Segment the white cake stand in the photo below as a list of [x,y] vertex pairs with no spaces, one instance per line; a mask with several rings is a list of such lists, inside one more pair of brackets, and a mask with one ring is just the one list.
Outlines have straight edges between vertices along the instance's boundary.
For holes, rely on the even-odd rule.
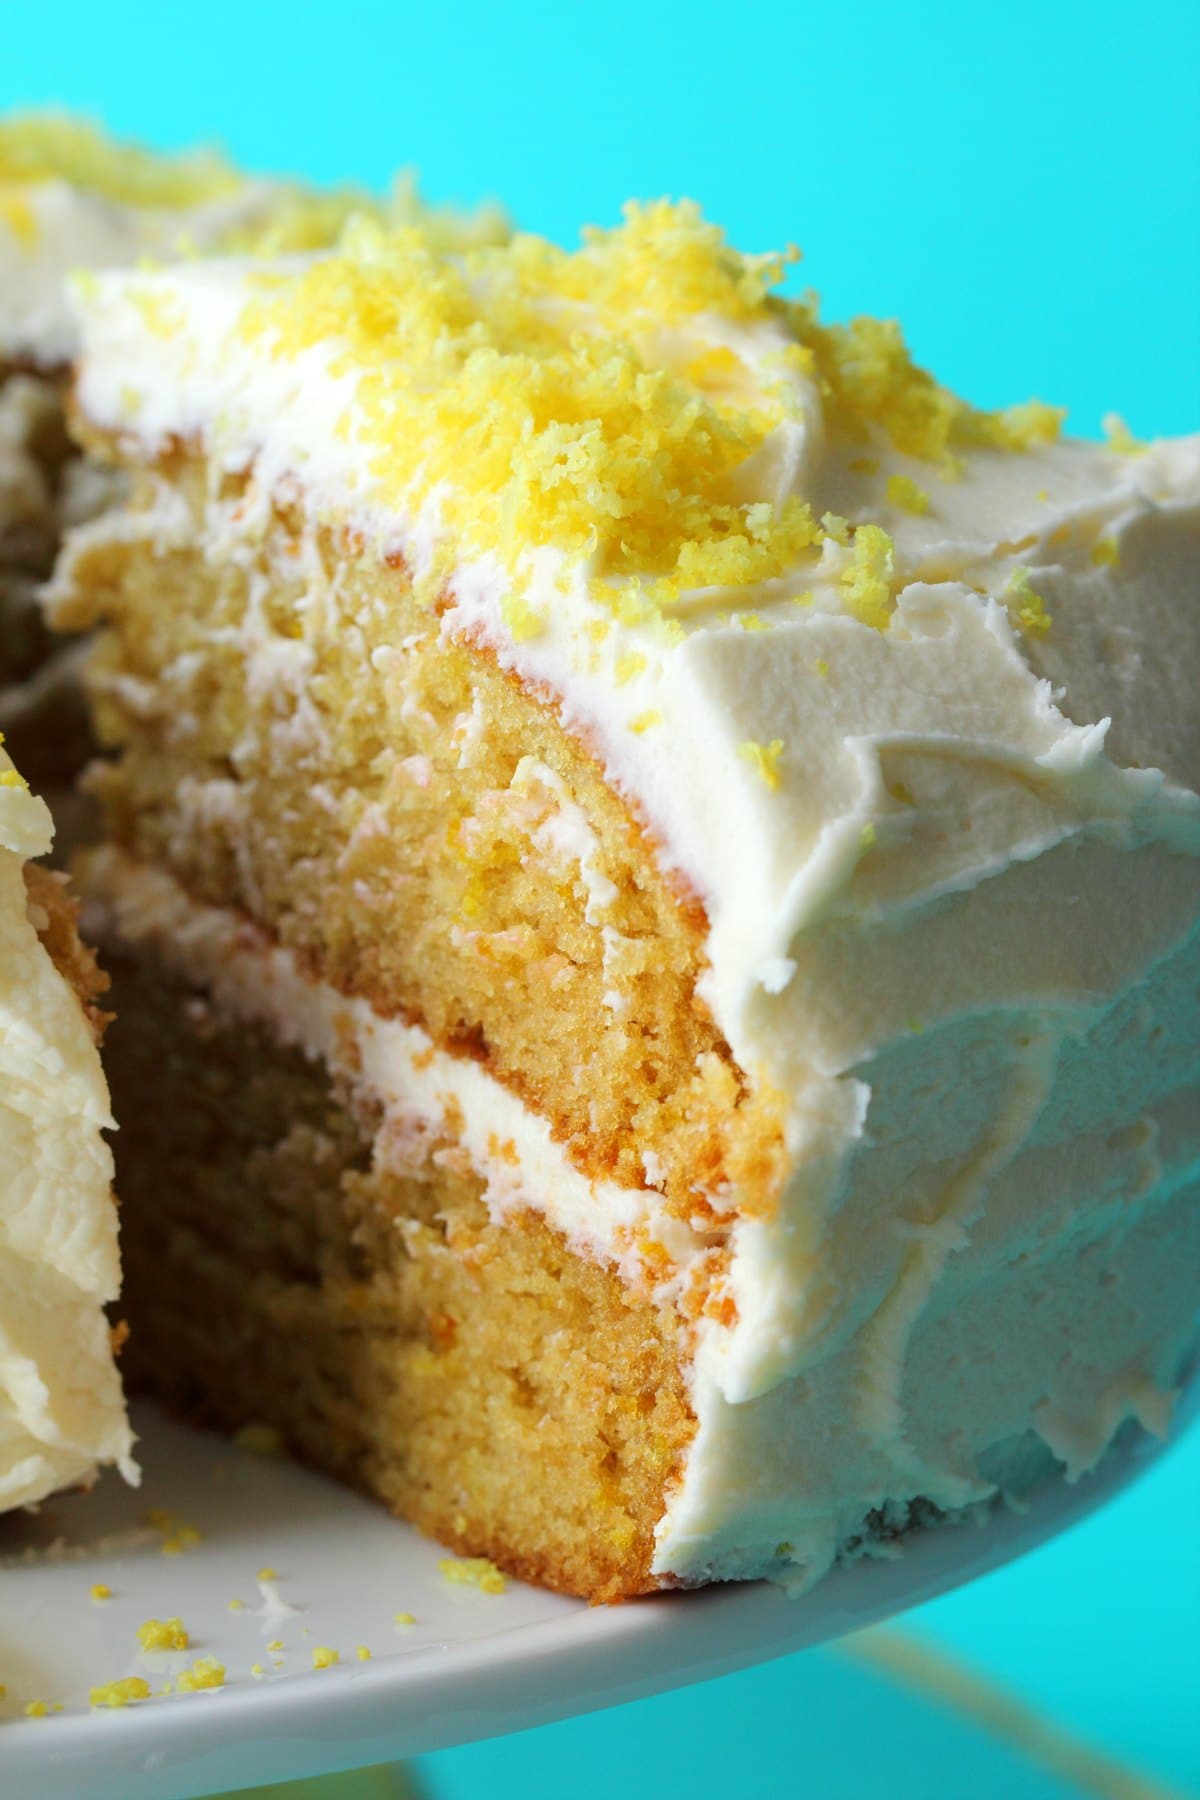
[[[1138,1434],[1122,1442],[1091,1477],[1048,1487],[1023,1513],[1000,1509],[986,1525],[947,1527],[914,1535],[898,1556],[842,1568],[799,1601],[765,1585],[740,1585],[598,1609],[511,1583],[500,1596],[451,1584],[438,1569],[442,1551],[362,1499],[285,1461],[259,1459],[143,1408],[138,1419],[147,1484],[135,1494],[110,1476],[92,1494],[53,1501],[39,1515],[0,1521],[0,1760],[5,1792],[53,1800],[169,1800],[373,1764],[527,1728],[722,1674],[865,1627],[1010,1561],[1094,1509],[1137,1476],[1162,1446]],[[146,1677],[156,1690],[201,1656],[218,1658],[227,1673],[220,1689],[162,1696],[118,1712],[89,1708],[89,1688],[129,1675]],[[187,1653],[142,1653],[135,1632],[144,1619],[180,1615],[192,1641]],[[178,1528],[146,1525],[148,1510],[161,1509],[199,1530],[200,1542],[164,1555]],[[314,1670],[313,1651],[338,1650],[338,1665]],[[47,1716],[25,1717],[28,1701],[48,1702]],[[92,1600],[93,1584],[111,1587],[112,1599]]]

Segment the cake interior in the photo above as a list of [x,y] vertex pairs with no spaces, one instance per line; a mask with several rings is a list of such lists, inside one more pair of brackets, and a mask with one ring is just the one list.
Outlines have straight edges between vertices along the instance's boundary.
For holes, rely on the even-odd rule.
[[88,675],[100,743],[115,754],[92,777],[115,842],[172,873],[200,903],[244,910],[337,989],[420,1024],[440,1046],[476,1058],[546,1118],[585,1173],[641,1188],[648,1169],[679,1215],[689,1219],[735,1185],[747,1205],[770,1203],[781,1177],[782,1138],[773,1096],[751,1091],[701,996],[706,923],[702,909],[661,869],[652,844],[588,752],[544,700],[504,672],[483,648],[445,639],[402,565],[385,563],[352,535],[310,525],[302,505],[264,498],[192,454],[177,453],[156,469],[134,471],[134,498],[113,529],[82,533],[57,581],[53,616],[62,627],[99,628]]
[[127,1377],[184,1416],[228,1428],[264,1421],[280,1429],[293,1451],[375,1497],[449,1546],[556,1589],[604,1601],[659,1586],[651,1572],[655,1526],[694,1429],[683,1365],[685,1348],[676,1314],[635,1295],[609,1267],[572,1253],[560,1234],[533,1213],[491,1223],[479,1177],[452,1136],[387,1128],[377,1107],[332,1082],[325,1068],[256,1028],[221,1020],[205,996],[141,956],[111,953],[119,1018],[110,1033],[106,1062],[121,1128],[119,1169],[125,1264],[123,1307],[132,1322]]

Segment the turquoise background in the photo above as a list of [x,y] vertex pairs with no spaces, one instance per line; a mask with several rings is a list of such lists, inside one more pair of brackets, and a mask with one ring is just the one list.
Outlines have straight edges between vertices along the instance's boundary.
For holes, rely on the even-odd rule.
[[[807,250],[801,280],[822,290],[831,317],[860,310],[901,316],[918,356],[980,404],[1037,395],[1068,405],[1075,430],[1093,434],[1109,408],[1146,435],[1196,429],[1200,415],[1200,5],[1089,5],[767,4],[445,5],[59,4],[51,10],[10,1],[0,14],[0,106],[64,103],[163,146],[215,137],[246,165],[383,185],[396,165],[418,164],[433,199],[500,195],[523,224],[570,242],[582,221],[611,222],[628,195],[691,194],[749,250],[796,240]],[[1055,1800],[1080,1792],[839,1653],[824,1651],[613,1713],[426,1759],[419,1773],[436,1800],[797,1794],[816,1799]],[[1059,1543],[908,1621],[1111,1751],[1199,1795],[1200,1433],[1139,1488]]]
[[861,310],[902,317],[918,355],[978,403],[996,404],[1036,394],[1069,405],[1076,430],[1092,434],[1109,408],[1146,434],[1189,430],[1200,417],[1200,105],[1200,7],[1192,0],[1168,4],[905,3],[608,0],[608,4],[364,4],[361,0],[194,4],[9,0],[0,9],[0,104],[67,102],[163,145],[217,137],[245,164],[383,184],[397,164],[419,164],[434,198],[500,194],[524,225],[570,241],[582,221],[612,221],[625,197],[690,193],[748,250],[798,241],[808,253],[801,278],[822,290],[832,316]]

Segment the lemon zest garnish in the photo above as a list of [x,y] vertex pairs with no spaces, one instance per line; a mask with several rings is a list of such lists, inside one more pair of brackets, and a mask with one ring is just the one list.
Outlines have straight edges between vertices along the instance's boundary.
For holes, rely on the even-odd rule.
[[149,1619],[137,1628],[137,1637],[144,1651],[173,1651],[186,1650],[189,1646],[189,1635],[178,1615],[165,1620]]
[[894,474],[887,479],[886,496],[889,504],[915,516],[921,516],[929,511],[930,495],[906,474]]
[[839,580],[843,589],[847,610],[864,624],[881,631],[887,630],[894,607],[892,588],[894,573],[894,552],[891,537],[878,526],[866,524],[858,527],[854,539],[852,560],[840,573]]
[[1011,575],[1003,597],[1010,615],[1022,633],[1029,637],[1043,637],[1051,630],[1052,616],[1047,610],[1043,598],[1032,588],[1029,570],[1019,567]]
[[[0,221],[4,222],[17,242],[26,250],[32,249],[38,241],[39,231],[36,216],[26,197],[21,192],[0,190]],[[4,171],[0,166],[0,180],[4,180]]]
[[89,1689],[89,1702],[92,1707],[107,1707],[113,1709],[120,1709],[151,1697],[151,1689],[149,1683],[141,1677],[125,1677]]
[[193,1692],[217,1688],[224,1685],[226,1677],[225,1667],[213,1656],[206,1656],[194,1661],[190,1671],[185,1671],[177,1677],[176,1685],[179,1692]]
[[738,755],[752,766],[769,789],[776,790],[780,784],[778,764],[784,748],[783,740],[777,738],[765,745],[750,739],[737,746]]
[[1106,414],[1102,422],[1110,448],[1119,454],[1127,456],[1137,456],[1143,454],[1149,446],[1133,434],[1121,416],[1115,412]]
[[455,1585],[473,1586],[488,1594],[499,1594],[504,1592],[506,1587],[505,1577],[490,1559],[482,1557],[446,1558],[439,1561],[439,1571],[445,1580]]

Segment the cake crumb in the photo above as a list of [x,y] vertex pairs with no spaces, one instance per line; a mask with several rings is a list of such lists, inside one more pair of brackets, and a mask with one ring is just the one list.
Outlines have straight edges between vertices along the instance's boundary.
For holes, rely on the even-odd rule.
[[366,1645],[358,1645],[356,1648],[356,1655],[358,1660],[363,1661],[371,1660],[372,1656],[371,1650]]
[[270,1641],[267,1645],[267,1649],[272,1652],[279,1652],[284,1650],[284,1645],[283,1640],[277,1638]]
[[151,1698],[150,1684],[143,1678],[134,1676],[119,1679],[91,1688],[89,1694],[89,1702],[92,1707],[106,1707],[110,1709],[122,1709],[133,1703]]
[[94,1583],[90,1589],[90,1597],[93,1602],[100,1603],[106,1602],[112,1598],[113,1591],[109,1585],[104,1583]]
[[265,1671],[261,1663],[256,1662],[251,1665],[250,1672],[253,1677],[257,1679],[263,1678]]
[[164,1621],[150,1618],[137,1628],[137,1637],[144,1651],[176,1651],[185,1650],[189,1647],[190,1637],[179,1616],[174,1616]]
[[467,1558],[446,1558],[439,1561],[439,1570],[445,1580],[454,1585],[473,1586],[488,1594],[499,1594],[505,1592],[506,1582],[503,1574],[490,1559],[483,1557]]
[[277,1570],[268,1564],[259,1569],[256,1579],[259,1581],[273,1581],[279,1579]]
[[408,1612],[396,1612],[393,1617],[393,1622],[396,1626],[403,1627],[408,1627],[416,1624],[416,1616]]
[[26,1703],[23,1710],[26,1717],[33,1718],[43,1718],[48,1715],[49,1709],[47,1702],[40,1700],[34,1700]]
[[312,1652],[312,1668],[317,1669],[327,1669],[340,1663],[340,1652],[327,1646],[315,1646]]
[[232,1612],[237,1612],[245,1609],[245,1602],[239,1598],[233,1598],[228,1603],[228,1610]]

